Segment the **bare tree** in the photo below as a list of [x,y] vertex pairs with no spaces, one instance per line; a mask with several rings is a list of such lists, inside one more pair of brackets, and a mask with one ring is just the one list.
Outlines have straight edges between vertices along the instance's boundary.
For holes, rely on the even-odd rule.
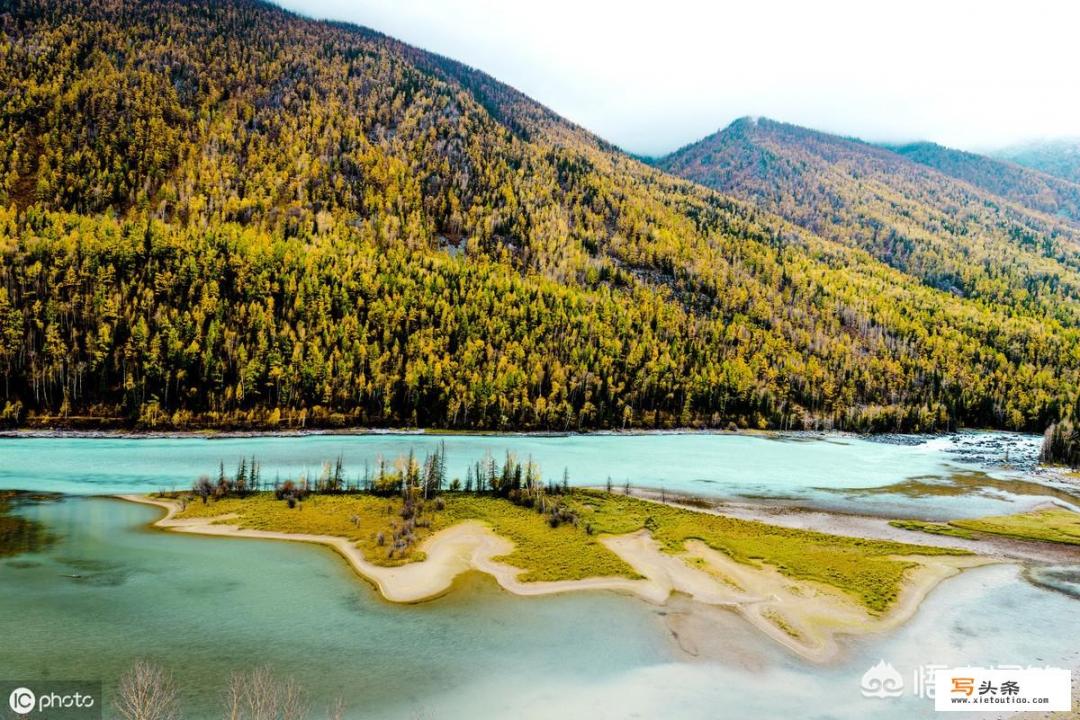
[[345,705],[342,697],[338,697],[328,706],[327,715],[328,720],[345,720]]
[[238,673],[233,673],[230,678],[225,691],[225,711],[224,716],[226,720],[241,720],[244,716],[244,705],[246,701],[246,687],[245,676]]
[[231,677],[226,689],[225,698],[225,719],[230,720],[306,720],[309,711],[303,688],[291,678],[283,681],[275,678],[269,668],[263,667],[247,673],[234,673]]
[[178,690],[170,674],[160,667],[144,660],[138,660],[128,672],[120,678],[114,705],[117,712],[124,720],[176,720],[181,717],[178,700]]
[[278,688],[280,708],[280,720],[306,720],[308,716],[308,709],[303,688],[291,678],[283,682]]
[[247,704],[250,712],[248,720],[277,720],[279,702],[274,679],[268,667],[261,667],[251,672],[246,685],[247,689]]

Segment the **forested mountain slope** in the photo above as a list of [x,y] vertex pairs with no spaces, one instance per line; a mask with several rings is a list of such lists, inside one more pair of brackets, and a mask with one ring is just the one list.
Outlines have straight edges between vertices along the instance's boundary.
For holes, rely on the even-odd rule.
[[[842,218],[807,225],[825,236],[636,161],[484,74],[360,28],[309,21],[257,2],[13,0],[0,8],[0,409],[7,424],[118,423],[157,427],[402,424],[467,428],[667,427],[672,425],[924,429],[960,424],[1040,429],[1072,400],[1080,354],[1075,308],[1072,236],[1047,219],[1034,226],[1010,207],[995,215],[1024,251],[996,239],[947,282],[923,283],[929,268],[899,261],[893,269],[837,235]],[[939,289],[958,285],[967,297]]]
[[907,159],[884,148],[770,120],[744,118],[716,134],[660,160],[657,165],[673,173],[748,200],[764,210],[774,212],[826,238],[858,248],[936,288],[1034,318],[1053,317],[1072,327],[1080,320],[1080,226],[1029,209]]
[[1075,183],[1080,184],[1080,138],[1037,141],[1004,148],[991,153],[993,157],[1019,164]]
[[1009,162],[993,159],[985,156],[944,147],[935,143],[921,142],[897,146],[887,146],[893,151],[915,162],[931,167],[1000,197],[1037,211],[1080,222],[1080,184],[1075,183]]

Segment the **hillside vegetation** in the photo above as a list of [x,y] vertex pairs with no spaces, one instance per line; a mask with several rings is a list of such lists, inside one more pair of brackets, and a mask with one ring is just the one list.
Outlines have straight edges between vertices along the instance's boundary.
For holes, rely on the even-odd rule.
[[868,251],[882,261],[947,293],[1034,318],[1053,317],[1071,327],[1080,319],[1080,226],[1013,203],[881,147],[765,119],[741,119],[722,131],[659,161],[660,166],[678,175],[743,198],[827,238]]
[[[1009,207],[990,209],[976,192],[941,201],[956,211],[943,213],[888,197],[901,226],[869,219],[827,194],[762,188],[774,200],[763,210],[644,165],[480,72],[357,27],[309,21],[258,2],[13,0],[0,15],[0,421],[11,425],[120,424],[151,428],[406,425],[464,428],[579,429],[599,427],[840,427],[863,430],[924,430],[961,424],[1041,430],[1071,405],[1078,360],[1078,257],[1071,228]],[[770,167],[772,151],[750,149],[751,166]]]
[[1080,184],[1049,175],[1014,163],[998,160],[972,153],[947,148],[933,143],[923,142],[891,147],[890,149],[912,161],[925,165],[1000,197],[1037,211],[1062,217],[1080,223]]
[[1075,183],[1080,183],[1080,138],[1065,139],[1030,142],[1001,149],[991,154],[995,157],[1038,170],[1050,175],[1056,176]]

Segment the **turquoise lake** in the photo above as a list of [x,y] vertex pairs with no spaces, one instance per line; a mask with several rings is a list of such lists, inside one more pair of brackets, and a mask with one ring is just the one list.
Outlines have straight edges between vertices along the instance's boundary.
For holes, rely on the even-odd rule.
[[[450,477],[464,477],[468,467],[489,453],[500,461],[508,451],[537,462],[546,480],[561,480],[565,469],[572,485],[604,485],[609,477],[617,488],[625,484],[718,498],[765,497],[845,510],[907,516],[950,518],[1012,512],[1045,499],[1018,482],[1034,464],[1041,438],[1029,435],[973,432],[936,437],[908,437],[892,441],[837,434],[724,434],[692,433],[544,435],[325,434],[241,437],[0,437],[0,488],[51,491],[75,494],[113,494],[190,488],[199,475],[216,476],[220,462],[231,474],[241,458],[257,458],[264,481],[318,477],[324,465],[342,456],[347,474],[353,478],[376,466],[380,456],[390,462],[412,450],[420,457],[445,443]],[[984,476],[996,483],[992,486],[980,482],[975,491],[943,495],[893,491],[889,487],[914,480],[944,486]]]
[[[870,512],[940,516],[974,515],[1047,501],[1030,475],[1039,438],[1001,433],[975,433],[889,442],[842,436],[691,434],[554,436],[313,435],[288,437],[168,438],[0,438],[0,487],[68,493],[55,501],[14,500],[11,515],[33,522],[38,530],[0,564],[0,678],[100,680],[109,691],[134,658],[147,657],[170,668],[183,689],[187,720],[215,720],[229,673],[265,665],[305,686],[317,720],[331,697],[345,700],[349,718],[403,720],[515,718],[859,719],[871,716],[888,720],[934,717],[931,702],[912,693],[915,672],[924,665],[1051,665],[1080,668],[1080,602],[1066,593],[1026,581],[1019,565],[997,565],[968,571],[935,589],[912,621],[893,633],[847,640],[840,660],[820,667],[795,657],[730,612],[718,609],[709,633],[711,651],[695,657],[673,634],[680,603],[657,607],[613,593],[583,593],[525,599],[502,592],[487,576],[467,575],[442,599],[407,607],[386,603],[333,552],[304,544],[178,535],[151,529],[157,510],[96,495],[187,487],[193,478],[255,454],[267,478],[318,474],[324,461],[343,455],[349,473],[362,472],[364,462],[446,444],[451,476],[487,453],[532,455],[548,477],[560,477],[565,466],[574,485],[602,485],[606,479],[721,498],[764,496]],[[883,700],[861,697],[860,676],[882,658],[895,666],[907,680],[903,697]],[[914,482],[963,492],[937,494],[900,489]]]
[[900,720],[933,716],[929,701],[912,694],[889,700],[863,699],[858,688],[861,674],[883,657],[911,682],[918,667],[929,664],[1044,664],[1079,667],[1080,604],[1066,595],[1024,583],[1016,566],[995,566],[969,571],[934,590],[913,621],[894,633],[850,642],[841,662],[819,667],[795,658],[725,610],[711,631],[722,652],[706,659],[689,657],[676,644],[663,615],[679,611],[604,592],[525,599],[505,594],[484,576],[471,576],[441,600],[401,607],[384,602],[332,552],[303,544],[174,535],[147,528],[155,509],[103,498],[67,498],[60,501],[17,503],[16,514],[39,522],[56,538],[49,546],[0,561],[0,678],[101,680],[109,691],[135,657],[149,658],[168,667],[183,688],[188,720],[218,719],[223,689],[229,673],[264,665],[303,684],[319,719],[329,698],[342,696],[353,719],[423,720],[481,718],[833,718],[854,720],[870,716]]

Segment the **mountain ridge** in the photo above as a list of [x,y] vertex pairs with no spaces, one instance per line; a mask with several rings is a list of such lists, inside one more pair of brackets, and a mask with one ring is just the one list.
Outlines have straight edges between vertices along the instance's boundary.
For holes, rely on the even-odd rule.
[[884,145],[891,151],[998,196],[1007,199],[1034,210],[1080,223],[1080,185],[1015,163],[946,147],[931,142],[918,142],[901,145]]
[[[742,120],[659,161],[660,168],[744,199],[826,237],[870,251],[875,257],[915,276],[934,287],[993,302],[1016,305],[1027,304],[1026,312],[1055,314],[1070,325],[1078,318],[1076,303],[1080,289],[1080,227],[991,194],[977,186],[911,160],[887,148],[761,118],[756,124]],[[1029,284],[1051,282],[1053,295],[1032,305]],[[1004,287],[996,282],[1001,267],[1007,275]]]
[[1053,176],[1059,177],[1074,183],[1080,183],[1080,137],[1051,140],[1034,141],[995,150],[989,153],[993,157],[1037,170]]
[[0,17],[0,145],[0,366],[5,369],[0,421],[14,426],[112,422],[144,428],[370,426],[562,430],[629,427],[837,427],[856,430],[926,430],[966,425],[1040,429],[1058,417],[1074,392],[1080,342],[1069,303],[1045,318],[1034,313],[1062,294],[1048,280],[1029,289],[1030,300],[1003,302],[1011,286],[961,298],[881,261],[862,248],[829,238],[733,195],[719,193],[645,165],[482,72],[364,29],[308,20],[254,0],[217,3],[15,0]]

